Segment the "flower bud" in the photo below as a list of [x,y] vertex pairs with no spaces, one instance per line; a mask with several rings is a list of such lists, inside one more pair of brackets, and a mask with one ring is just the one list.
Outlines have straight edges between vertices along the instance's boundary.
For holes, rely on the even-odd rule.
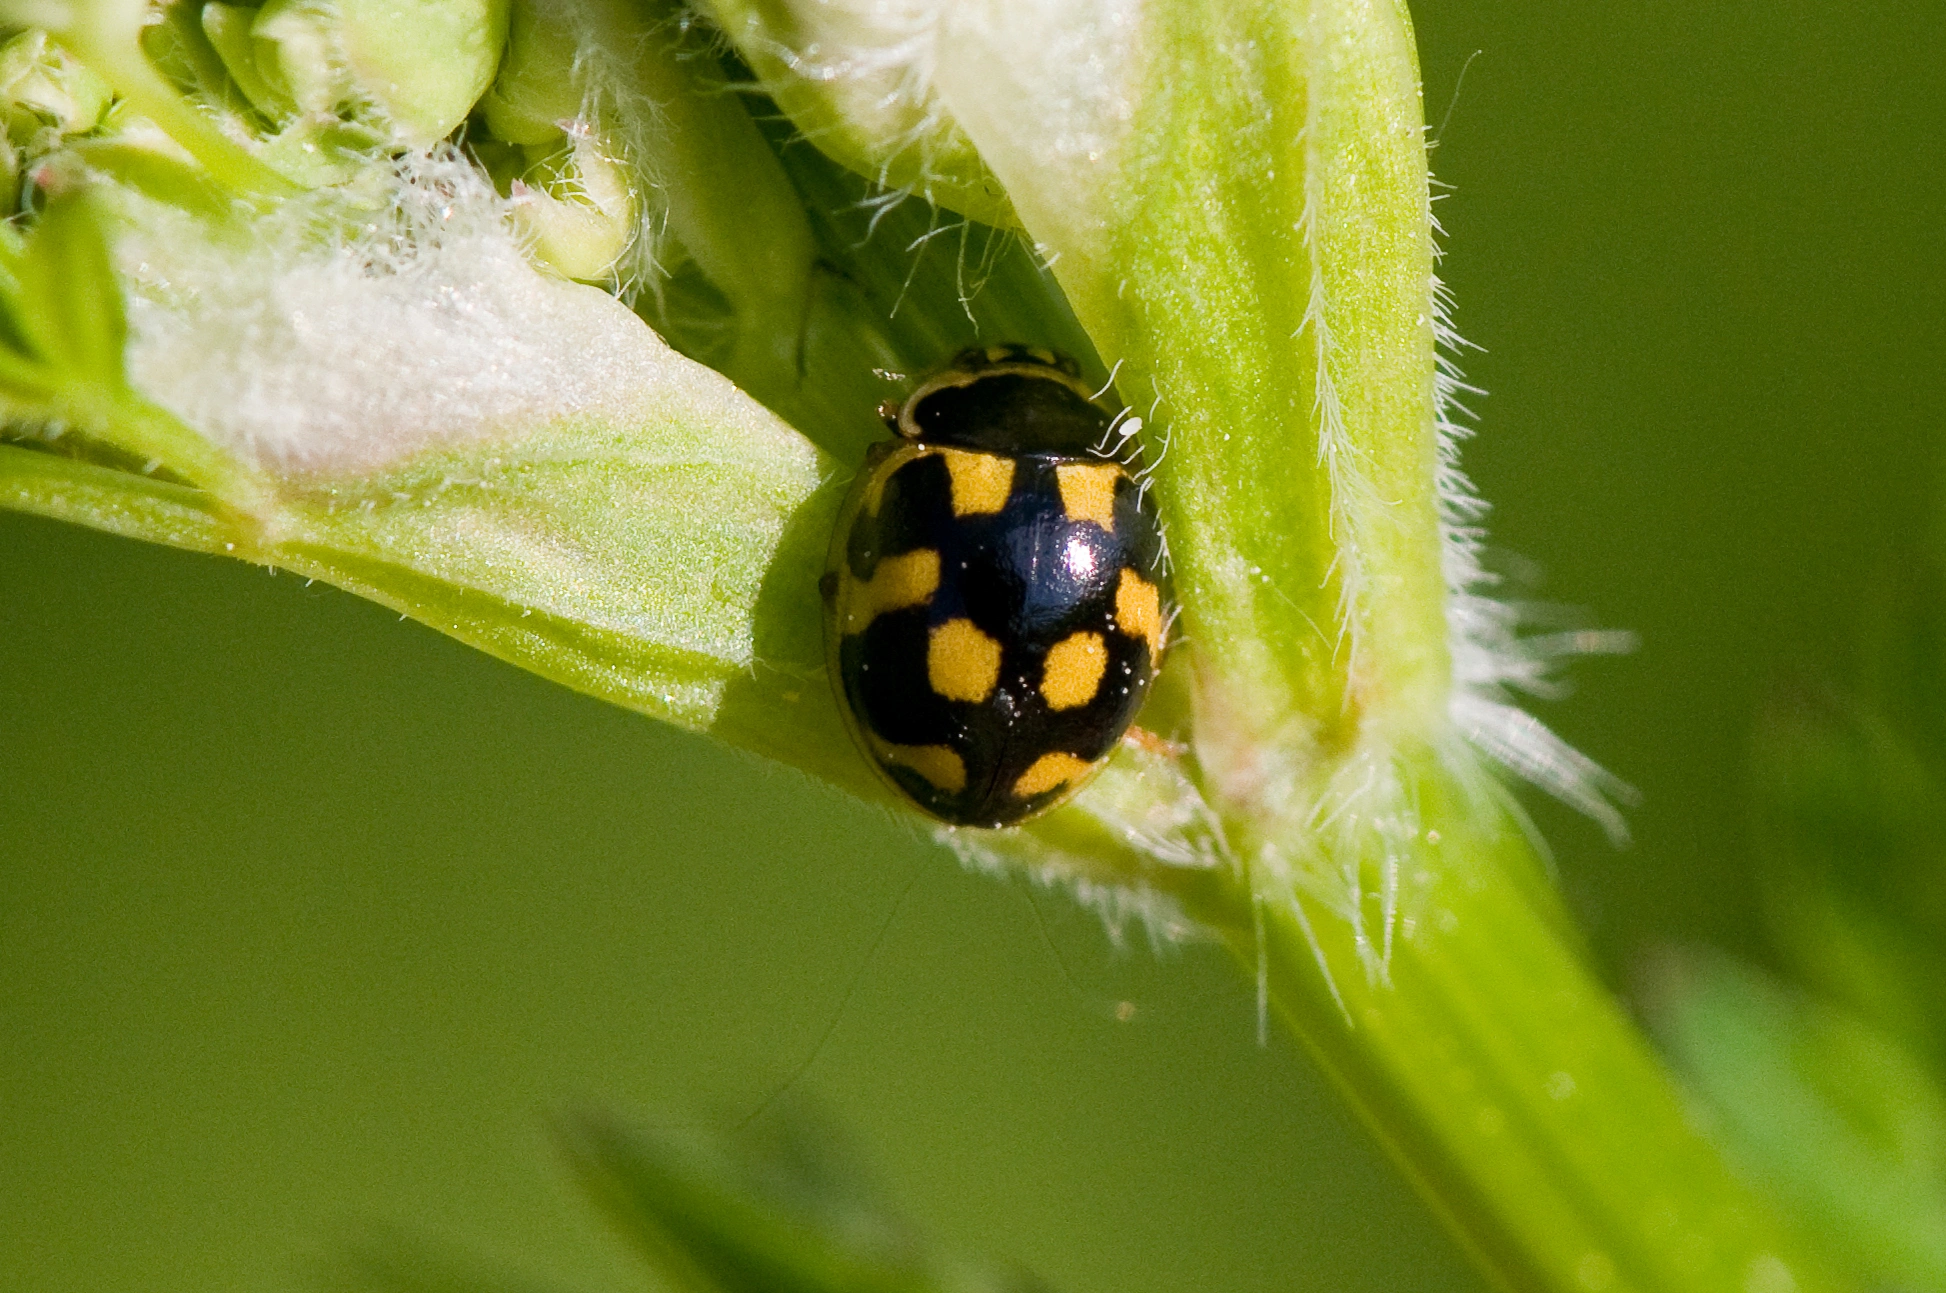
[[506,0],[271,0],[258,11],[236,8],[212,1],[203,10],[203,28],[233,81],[255,108],[277,121],[295,114],[349,114],[381,127],[394,143],[426,148],[458,127],[488,87],[499,64],[507,27]]
[[106,82],[59,47],[49,43],[45,31],[29,30],[15,35],[0,46],[0,111],[9,140],[18,146],[45,131],[56,137],[84,133],[96,126],[107,111],[112,95]]
[[577,43],[574,23],[546,20],[533,0],[515,0],[510,12],[507,48],[495,81],[480,105],[486,125],[492,136],[512,144],[535,146],[559,141],[567,124],[582,116],[586,95],[575,75]]
[[256,11],[210,0],[203,6],[201,19],[204,32],[230,79],[253,108],[267,116],[280,118],[293,110],[287,94],[259,70],[257,50],[252,38],[252,26],[257,16]]
[[596,281],[610,274],[629,246],[635,205],[623,168],[603,153],[591,133],[577,131],[564,151],[558,151],[529,170],[527,178],[514,180],[511,192],[511,217],[535,256],[568,278]]

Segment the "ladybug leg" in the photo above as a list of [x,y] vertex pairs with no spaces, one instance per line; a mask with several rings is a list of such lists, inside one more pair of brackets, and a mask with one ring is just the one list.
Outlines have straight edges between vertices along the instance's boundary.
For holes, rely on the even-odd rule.
[[840,582],[836,571],[828,571],[821,576],[818,582],[818,586],[821,597],[827,608],[834,603]]
[[1177,758],[1189,753],[1189,747],[1183,743],[1172,741],[1139,726],[1131,726],[1122,737],[1122,743],[1145,753],[1166,757]]

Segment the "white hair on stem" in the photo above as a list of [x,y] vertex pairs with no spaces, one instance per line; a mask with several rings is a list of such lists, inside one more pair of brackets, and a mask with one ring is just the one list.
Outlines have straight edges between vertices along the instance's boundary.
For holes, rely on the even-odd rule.
[[[1459,466],[1460,445],[1472,433],[1463,396],[1483,393],[1465,381],[1456,356],[1467,345],[1451,324],[1451,295],[1435,273],[1431,281],[1429,314],[1435,331],[1436,494],[1452,675],[1447,710],[1451,735],[1491,762],[1590,817],[1619,845],[1627,840],[1627,824],[1618,805],[1633,802],[1634,790],[1573,747],[1514,702],[1517,694],[1546,696],[1559,691],[1555,673],[1564,657],[1631,650],[1634,638],[1626,633],[1590,631],[1522,635],[1523,608],[1492,596],[1496,581],[1482,562],[1487,505]],[[1365,741],[1339,764],[1313,801],[1306,849],[1296,857],[1268,850],[1256,863],[1266,874],[1254,887],[1292,904],[1327,980],[1331,976],[1303,909],[1308,894],[1350,925],[1361,964],[1374,980],[1384,979],[1402,916],[1402,887],[1423,823],[1392,752],[1381,737]],[[1338,570],[1344,585],[1340,631],[1356,651],[1358,555],[1350,528],[1339,529],[1350,490],[1370,488],[1354,457],[1332,447],[1343,426],[1330,420],[1336,403],[1329,396],[1329,339],[1315,258],[1307,321],[1319,350],[1320,459],[1330,474]],[[1368,873],[1379,883],[1376,895],[1365,890]],[[1469,759],[1446,760],[1461,769]],[[1435,240],[1444,233],[1433,218]]]
[[1356,674],[1362,636],[1359,601],[1364,579],[1353,505],[1370,503],[1373,492],[1358,450],[1345,431],[1342,406],[1331,370],[1336,353],[1329,318],[1330,305],[1319,248],[1318,229],[1323,194],[1317,150],[1320,105],[1324,95],[1307,95],[1306,117],[1301,133],[1305,204],[1299,220],[1310,273],[1306,304],[1296,337],[1311,336],[1315,379],[1314,412],[1317,424],[1316,460],[1326,470],[1331,496],[1329,530],[1334,552],[1332,568],[1339,581],[1338,631],[1349,644],[1348,674]]
[[[1454,731],[1493,762],[1594,820],[1618,846],[1628,840],[1627,824],[1618,805],[1636,801],[1633,788],[1578,751],[1513,701],[1516,693],[1540,696],[1559,694],[1555,674],[1561,659],[1575,655],[1624,652],[1633,648],[1633,635],[1609,631],[1522,635],[1522,608],[1490,595],[1497,579],[1483,567],[1484,518],[1489,508],[1459,466],[1460,446],[1471,434],[1472,411],[1461,397],[1484,393],[1465,381],[1457,356],[1468,345],[1453,326],[1451,293],[1434,273],[1430,308],[1437,352],[1434,385],[1438,453],[1436,482],[1452,676],[1448,712]],[[1435,238],[1435,257],[1443,230],[1429,212]]]

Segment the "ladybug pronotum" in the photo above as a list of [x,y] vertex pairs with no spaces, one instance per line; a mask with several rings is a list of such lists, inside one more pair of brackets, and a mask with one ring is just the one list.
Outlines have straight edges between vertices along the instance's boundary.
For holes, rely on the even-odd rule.
[[840,513],[824,583],[828,661],[846,719],[860,747],[884,778],[921,809],[952,825],[1009,826],[1052,807],[1079,789],[1122,739],[1156,674],[1169,614],[1161,583],[1162,545],[1155,508],[1120,463],[1102,456],[1112,423],[1070,361],[1038,348],[997,347],[963,352],[948,368],[921,383],[888,420],[900,437],[874,446]]

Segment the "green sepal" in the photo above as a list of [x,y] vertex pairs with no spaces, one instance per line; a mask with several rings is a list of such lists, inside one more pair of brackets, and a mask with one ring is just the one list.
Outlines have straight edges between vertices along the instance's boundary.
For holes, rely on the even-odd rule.
[[543,13],[538,0],[511,0],[506,50],[495,79],[478,106],[490,134],[505,142],[529,146],[554,144],[563,133],[564,124],[580,116],[584,107],[584,87],[576,83],[575,68],[577,48],[575,26],[557,14]]
[[[424,148],[452,133],[491,84],[500,60],[507,32],[507,0],[338,0],[326,9],[304,0],[269,0],[257,13],[250,30],[255,71],[274,100],[299,112],[361,111],[405,147]],[[225,52],[234,76],[241,60]]]
[[218,222],[232,214],[234,201],[200,166],[154,129],[132,129],[74,141],[68,149],[92,170],[123,187],[153,201],[198,215],[209,221]]
[[259,69],[257,48],[250,33],[258,15],[257,9],[224,4],[219,0],[208,0],[201,9],[201,29],[232,83],[258,112],[273,120],[281,119],[296,109],[289,96]]
[[104,239],[83,195],[72,193],[52,196],[20,255],[9,267],[18,286],[17,304],[10,320],[11,330],[22,339],[25,356],[46,370],[59,373],[62,384],[95,385],[117,390],[123,383],[122,351],[126,338],[126,324],[119,289]]
[[189,93],[200,95],[232,112],[245,106],[237,101],[225,66],[203,26],[208,7],[181,0],[156,5],[153,21],[144,24],[140,37],[141,48],[148,61],[169,81]]
[[33,0],[0,0],[0,21],[45,26],[54,39],[112,86],[118,98],[169,136],[207,171],[213,183],[234,196],[260,202],[294,194],[299,188],[256,157],[249,148],[229,136],[215,117],[187,98],[150,60],[142,43],[150,7],[142,0],[93,0],[89,3],[43,4]]

